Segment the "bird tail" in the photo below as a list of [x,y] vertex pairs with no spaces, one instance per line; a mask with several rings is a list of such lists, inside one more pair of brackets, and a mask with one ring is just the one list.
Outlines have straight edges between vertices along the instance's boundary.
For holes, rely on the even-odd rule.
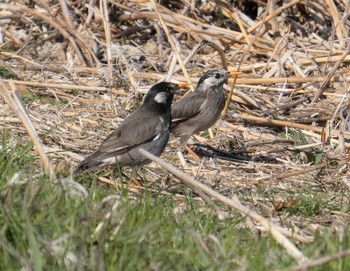
[[78,173],[91,169],[101,166],[103,163],[99,157],[99,155],[96,155],[96,152],[92,154],[84,159],[78,166],[75,170],[74,173]]
[[96,161],[86,161],[86,159],[83,161],[82,161],[74,171],[74,173],[78,173],[91,169],[98,167],[101,163],[100,163]]

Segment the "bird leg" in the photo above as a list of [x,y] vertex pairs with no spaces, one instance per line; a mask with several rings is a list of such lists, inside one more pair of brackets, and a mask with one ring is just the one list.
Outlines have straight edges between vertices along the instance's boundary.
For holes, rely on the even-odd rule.
[[132,184],[135,186],[139,187],[143,187],[143,186],[139,181],[137,178],[133,178],[135,179],[132,179],[131,185]]
[[193,150],[186,145],[184,145],[184,149],[191,155],[193,156],[195,160],[200,161],[201,159]]
[[123,172],[123,175],[127,178],[131,180],[131,184],[133,184],[135,186],[139,187],[143,187],[143,186],[139,180],[138,181],[138,176],[142,182],[142,178],[138,173],[138,167],[133,167],[132,170],[131,176],[126,176]]

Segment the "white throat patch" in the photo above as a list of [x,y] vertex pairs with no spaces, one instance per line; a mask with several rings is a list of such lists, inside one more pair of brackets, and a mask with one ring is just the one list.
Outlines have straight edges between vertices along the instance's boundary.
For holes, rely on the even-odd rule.
[[161,92],[157,94],[154,98],[154,100],[158,103],[166,103],[167,99],[167,94],[163,92]]

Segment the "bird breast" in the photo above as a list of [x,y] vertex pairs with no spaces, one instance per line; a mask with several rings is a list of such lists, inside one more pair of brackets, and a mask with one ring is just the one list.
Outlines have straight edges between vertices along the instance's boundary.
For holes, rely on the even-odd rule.
[[161,136],[165,134],[169,134],[170,133],[169,131],[170,125],[170,121],[166,122],[162,116],[159,116],[160,121],[156,128],[156,137],[152,140],[154,141],[158,140]]

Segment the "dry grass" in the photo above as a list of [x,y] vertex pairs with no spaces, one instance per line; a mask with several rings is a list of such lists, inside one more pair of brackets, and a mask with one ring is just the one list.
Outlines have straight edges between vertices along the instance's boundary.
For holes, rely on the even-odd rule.
[[[195,84],[203,72],[212,67],[224,67],[242,72],[237,79],[228,111],[212,130],[195,137],[195,141],[207,144],[227,152],[247,155],[252,158],[248,163],[205,159],[200,164],[185,154],[186,165],[183,170],[198,177],[200,181],[229,197],[236,193],[261,213],[277,223],[290,224],[296,232],[307,237],[319,229],[333,227],[336,232],[344,228],[293,214],[282,219],[278,212],[292,207],[306,191],[323,192],[333,200],[330,208],[319,213],[318,220],[335,218],[344,226],[350,217],[339,208],[339,201],[330,195],[349,195],[348,151],[350,146],[349,97],[349,40],[347,36],[350,27],[346,13],[350,3],[339,0],[311,1],[294,0],[282,5],[270,0],[267,4],[262,1],[210,1],[202,6],[192,1],[162,1],[163,5],[155,4],[155,1],[124,1],[102,0],[91,7],[92,1],[61,1],[57,4],[36,0],[34,6],[20,0],[0,4],[0,24],[3,37],[0,46],[0,66],[12,71],[18,78],[14,83],[26,104],[28,113],[39,135],[44,135],[43,144],[53,166],[69,170],[84,156],[91,152],[107,134],[111,132],[126,115],[138,107],[143,93],[158,80],[186,81]],[[0,100],[1,127],[10,130],[24,140],[29,140],[24,128],[4,100]],[[180,148],[178,140],[172,140],[161,158],[183,168],[176,153]],[[164,171],[152,163],[147,169],[149,182],[166,179]],[[177,180],[159,183],[161,189],[170,190]],[[349,196],[344,196],[341,206],[348,205]],[[227,85],[227,94],[231,88]]]

